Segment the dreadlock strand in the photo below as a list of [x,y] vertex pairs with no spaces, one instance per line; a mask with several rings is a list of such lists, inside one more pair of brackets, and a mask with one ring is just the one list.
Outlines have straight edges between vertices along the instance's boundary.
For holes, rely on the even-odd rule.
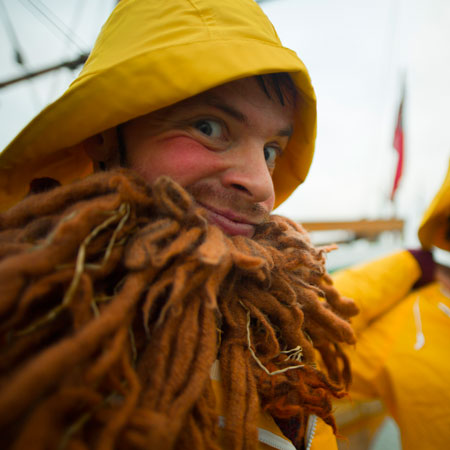
[[[207,275],[204,271],[197,270],[199,266],[195,260],[188,261],[183,263],[176,268],[173,278],[172,288],[170,294],[162,306],[157,323],[159,325],[164,322],[166,316],[170,310],[173,315],[180,315],[182,306],[180,304],[188,293],[196,289],[198,285],[203,282]],[[189,279],[189,283],[185,282]]]
[[142,315],[143,323],[146,335],[149,339],[150,335],[150,329],[149,325],[151,313],[154,307],[156,300],[160,298],[168,289],[173,283],[173,279],[170,272],[166,272],[162,278],[154,282],[151,287],[147,292],[144,302],[142,306]]
[[252,362],[247,359],[246,364],[246,391],[244,425],[244,437],[243,448],[249,449],[257,449],[257,439],[254,438],[258,436],[257,419],[260,408],[260,404],[254,374],[252,368]]
[[126,345],[128,334],[127,326],[123,326],[111,337],[111,341],[109,345],[104,345],[103,353],[99,356],[93,365],[86,372],[84,376],[85,381],[90,385],[94,384],[104,377],[107,372],[121,357],[123,353],[122,351]]
[[227,275],[230,269],[231,265],[231,257],[227,257],[222,260],[220,265],[212,270],[209,276],[204,285],[205,301],[210,308],[216,310],[218,309],[217,295],[219,291],[220,286]]
[[270,290],[272,294],[275,298],[279,298],[281,302],[287,305],[295,305],[299,303],[298,298],[297,292],[293,287],[293,281],[289,279],[287,275],[281,272],[278,272],[276,277],[271,277],[270,284],[271,288]]
[[[72,319],[72,329],[75,331],[81,328],[95,316],[95,311],[92,307],[93,295],[92,279],[84,272],[80,277],[77,288],[69,302],[65,305],[64,300],[61,304],[61,312],[65,308],[67,309]],[[51,316],[48,320],[52,320]]]
[[107,184],[110,190],[114,192],[118,192],[121,198],[125,198],[136,206],[139,212],[151,209],[154,207],[154,199],[152,194],[151,187],[146,184],[142,178],[131,172],[120,169],[116,172],[111,172],[106,175],[108,182]]
[[[351,379],[349,370],[348,369],[348,360],[342,352],[342,350],[340,346],[336,344],[334,345],[330,345],[329,338],[324,332],[323,330],[310,330],[308,331],[314,343],[314,347],[318,352],[330,378],[335,383],[348,385]],[[343,363],[343,368],[337,363],[340,358]]]
[[36,330],[32,333],[14,337],[12,341],[11,332],[2,337],[2,342],[7,343],[1,350],[0,367],[1,376],[0,380],[6,378],[9,374],[13,372],[17,365],[25,363],[33,354],[37,353],[50,342],[57,339],[66,333],[68,324],[64,321],[52,321],[45,326]]
[[224,258],[228,257],[228,249],[224,240],[224,236],[220,229],[213,225],[208,227],[205,234],[204,242],[200,245],[198,247],[195,254],[199,257],[200,261],[206,264],[216,266],[220,264]]
[[350,324],[347,320],[343,319],[336,315],[329,309],[320,304],[317,308],[313,308],[310,306],[304,308],[305,317],[307,317],[307,321],[305,321],[305,329],[310,330],[309,334],[312,337],[311,331],[315,329],[324,336],[326,340],[330,340],[350,344],[355,344],[355,336],[352,328]]
[[105,186],[103,182],[96,183],[100,179],[98,178],[92,183],[78,183],[68,186],[62,186],[56,189],[46,192],[27,197],[5,212],[1,214],[0,223],[0,230],[7,228],[11,229],[16,228],[21,228],[27,223],[35,217],[41,217],[65,209],[76,201],[93,195],[104,194],[105,190]]
[[44,450],[48,448],[67,448],[68,441],[71,439],[73,434],[79,430],[80,418],[90,416],[90,412],[100,405],[102,401],[101,397],[90,390],[82,387],[78,388],[64,389],[47,398],[32,410],[24,425],[23,430],[12,447],[15,450],[26,450],[32,448],[38,450]]
[[[186,382],[183,378],[183,371],[187,370],[194,355],[195,343],[201,334],[198,322],[200,299],[189,303],[181,314],[168,313],[164,322],[156,325],[154,337],[158,347],[150,352],[146,352],[147,357],[143,357],[141,364],[152,368],[151,378],[148,384],[152,386],[152,390],[148,392],[149,401],[157,407],[156,401],[168,404],[164,396],[170,395],[175,396]],[[212,334],[207,337],[209,345],[214,347],[211,354],[215,354],[215,332],[214,317],[210,315],[208,320],[214,322],[210,325]],[[172,365],[176,366],[176,361],[184,361],[182,367],[178,367],[175,372],[169,371]],[[171,384],[171,377],[179,378],[175,385]],[[208,329],[207,324],[202,324],[203,328]],[[208,362],[212,365],[213,355]],[[197,298],[194,293],[193,299]],[[207,372],[209,367],[207,362]],[[176,325],[171,324],[175,321]]]
[[[292,348],[297,346],[301,333],[301,329],[303,321],[303,316],[298,305],[286,306],[271,294],[265,292],[258,295],[258,309],[253,306],[256,300],[253,296],[248,305],[250,311],[256,316],[256,310],[259,310],[264,317],[270,317],[270,323],[267,319],[262,322],[260,321],[261,325],[265,324],[267,328],[273,329],[273,335],[275,335],[275,330],[283,330],[279,332],[275,342],[277,343],[276,352],[272,357],[277,356],[281,350],[286,350],[286,348]],[[284,344],[282,349],[277,349],[280,340]]]
[[163,218],[151,223],[140,230],[133,236],[131,238],[126,250],[124,263],[126,267],[132,270],[140,270],[150,264],[150,258],[152,253],[159,250],[160,242],[169,239],[178,233],[180,229],[180,224],[172,219],[168,218]]
[[8,314],[4,311],[4,317],[3,322],[0,326],[0,332],[7,330],[17,332],[17,328],[21,327],[23,329],[28,327],[33,319],[34,315],[26,316],[31,307],[35,307],[39,306],[39,310],[49,306],[40,300],[46,297],[50,299],[55,290],[55,287],[59,286],[68,285],[73,275],[73,271],[69,269],[49,274],[38,280],[33,284],[25,287],[21,296],[16,300],[15,309]]
[[171,369],[170,361],[172,360],[171,346],[174,339],[175,331],[182,321],[182,317],[177,315],[168,314],[164,326],[150,328],[150,335],[145,348],[139,357],[137,366],[138,374],[144,386],[140,402],[141,406],[150,411],[157,411],[157,405],[163,392],[166,381],[166,375]]
[[281,350],[276,331],[265,313],[258,308],[254,307],[254,299],[250,296],[240,296],[242,299],[242,305],[250,314],[253,319],[258,321],[258,329],[254,331],[256,335],[260,336],[256,344],[254,341],[254,346],[258,348],[258,352],[265,358],[272,359],[278,355]]
[[[196,448],[204,448],[208,450],[219,450],[222,448],[218,443],[219,430],[218,429],[218,420],[215,409],[215,395],[212,389],[211,383],[206,383],[205,389],[194,406],[193,410],[193,414],[189,416],[189,426],[184,426],[180,432],[180,436],[177,442],[177,447],[182,449],[195,447]],[[201,443],[198,447],[193,445],[191,438],[191,427],[194,427],[201,432]]]
[[231,254],[233,262],[236,266],[245,270],[251,270],[255,272],[267,267],[267,264],[261,256],[245,253],[245,251],[248,247],[245,242],[241,236],[237,236],[232,239]]
[[[172,334],[172,342],[170,356],[171,364],[166,367],[166,371],[164,375],[165,380],[161,395],[156,406],[157,410],[165,405],[169,405],[182,391],[186,386],[188,380],[192,369],[193,362],[198,344],[200,329],[199,319],[200,309],[200,302],[196,298],[195,301],[191,302],[185,306],[182,313],[185,317],[176,332]],[[174,365],[178,370],[171,370]],[[179,364],[182,357],[183,364]]]
[[214,315],[212,310],[202,305],[199,316],[199,336],[196,347],[189,376],[183,389],[179,390],[168,414],[175,413],[175,411],[184,409],[186,414],[192,406],[197,400],[204,390],[203,387],[206,383],[210,383],[210,369],[215,359],[217,351],[216,340],[216,324]]
[[350,360],[341,347],[335,344],[335,353],[337,357],[341,363],[342,368],[339,368],[338,374],[340,375],[340,378],[333,380],[337,383],[344,383],[346,390],[350,384],[352,380],[352,376],[350,364]]
[[97,447],[98,450],[107,450],[115,448],[115,443],[119,436],[119,434],[126,424],[131,414],[135,408],[138,402],[141,390],[141,386],[138,378],[130,363],[129,356],[125,353],[121,353],[121,363],[124,379],[128,392],[123,401],[119,409],[112,418],[106,425],[101,432],[98,441],[99,445]]
[[126,238],[122,238],[118,243],[117,241],[110,250],[108,254],[104,253],[102,254],[100,262],[92,262],[85,264],[85,272],[88,273],[94,284],[98,279],[102,284],[102,280],[107,279],[109,275],[113,273],[121,264],[123,260],[124,254],[124,242]]
[[165,248],[158,251],[160,252],[155,252],[151,257],[152,264],[157,267],[161,267],[165,265],[171,257],[182,254],[195,245],[197,241],[202,234],[202,230],[196,227],[188,230],[183,230],[178,237],[174,240]]
[[[180,431],[180,435],[176,444],[178,446],[181,448],[193,448],[201,450],[207,450],[205,439],[205,434],[201,426],[195,419],[193,415],[189,415],[187,418],[182,430]],[[187,432],[190,435],[186,436]]]
[[153,186],[153,189],[156,195],[156,204],[163,210],[167,211],[174,219],[180,220],[184,218],[185,213],[191,209],[193,204],[192,199],[187,192],[178,185],[172,182],[171,178],[164,176],[160,176]]
[[246,408],[247,388],[246,364],[245,351],[242,346],[230,344],[226,346],[222,345],[220,360],[221,371],[225,402],[225,416],[224,431],[225,441],[230,449],[244,449],[244,444]]
[[188,448],[211,450],[219,450],[224,447],[218,445],[218,420],[214,408],[214,394],[209,383],[207,383],[205,390],[199,398],[193,408],[193,413],[188,416],[185,424],[180,431],[180,434],[176,443],[176,447],[181,449]]
[[315,323],[311,327],[317,326],[329,332],[337,341],[352,344],[355,342],[355,336],[351,327],[348,321],[338,316],[327,307],[325,302],[319,301],[315,295],[309,290],[303,290],[302,295],[302,308],[306,317],[305,322],[305,327],[308,327],[310,323]]
[[336,289],[332,286],[332,282],[330,277],[326,275],[323,280],[323,283],[321,287],[325,294],[327,301],[333,309],[335,311],[345,318],[349,318],[355,316],[359,312],[358,308],[352,299],[347,298],[340,295],[339,294]]
[[[225,401],[225,423],[224,430],[226,442],[229,443],[229,447],[234,449],[253,448],[256,442],[257,431],[255,423],[256,419],[253,405],[248,405],[248,395],[254,395],[256,387],[250,384],[251,379],[248,373],[249,368],[247,355],[250,350],[240,342],[245,342],[247,325],[246,312],[239,304],[237,308],[233,308],[233,312],[227,311],[226,316],[224,310],[224,319],[231,313],[234,318],[234,326],[228,331],[227,336],[222,342],[220,357],[220,362]],[[227,302],[227,306],[232,306]]]

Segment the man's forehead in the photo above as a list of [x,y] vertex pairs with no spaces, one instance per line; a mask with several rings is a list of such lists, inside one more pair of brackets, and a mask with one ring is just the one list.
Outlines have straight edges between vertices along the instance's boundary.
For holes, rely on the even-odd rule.
[[216,106],[217,104],[230,103],[230,98],[228,94],[233,93],[245,98],[246,94],[244,87],[248,87],[254,82],[256,86],[256,81],[254,81],[254,77],[247,78],[229,82],[215,87],[188,98],[172,106],[182,106],[186,105],[190,106],[198,104],[206,104],[212,106]]
[[258,78],[255,76],[251,76],[235,80],[219,85],[183,100],[172,106],[179,105],[206,102],[212,103],[218,99],[222,100],[228,98],[228,94],[231,93],[236,94],[244,98],[250,95],[250,92],[264,93],[267,99],[277,101],[277,93],[275,88],[271,83],[258,82]]

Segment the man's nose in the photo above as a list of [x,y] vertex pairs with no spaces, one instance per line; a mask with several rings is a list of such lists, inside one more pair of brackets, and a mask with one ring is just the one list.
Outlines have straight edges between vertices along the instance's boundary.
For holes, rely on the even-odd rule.
[[238,148],[231,150],[228,156],[228,167],[222,177],[222,182],[225,187],[238,191],[255,203],[266,203],[271,212],[273,207],[275,195],[273,183],[271,174],[264,156],[264,144],[245,142]]

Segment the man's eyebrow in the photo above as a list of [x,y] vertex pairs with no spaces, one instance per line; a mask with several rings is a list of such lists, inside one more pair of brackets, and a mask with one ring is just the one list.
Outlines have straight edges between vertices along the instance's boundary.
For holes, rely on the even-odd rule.
[[246,115],[232,106],[228,104],[222,100],[214,97],[206,98],[206,103],[209,105],[221,110],[222,111],[237,120],[246,124],[248,123],[248,119]]
[[[237,120],[243,123],[248,124],[249,122],[247,116],[232,106],[228,104],[222,100],[214,97],[206,98],[206,103],[209,105],[219,109],[225,113],[231,116]],[[280,131],[275,134],[280,137],[291,137],[293,133],[293,125],[289,125],[289,126],[280,130]]]

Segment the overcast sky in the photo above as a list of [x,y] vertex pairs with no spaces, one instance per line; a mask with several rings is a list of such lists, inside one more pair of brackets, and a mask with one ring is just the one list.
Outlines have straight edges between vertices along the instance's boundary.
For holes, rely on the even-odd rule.
[[[348,220],[390,217],[394,211],[408,222],[407,243],[414,243],[415,229],[422,214],[444,177],[450,156],[450,2],[445,0],[267,0],[260,4],[274,24],[283,43],[297,52],[309,70],[318,99],[318,134],[315,158],[306,182],[276,211],[299,220]],[[15,62],[5,12],[13,26],[28,69],[35,70],[74,57],[81,51],[90,49],[100,27],[115,4],[115,0],[0,0],[0,82],[21,74],[26,70]],[[63,92],[77,72],[63,70],[0,90],[0,148],[4,147],[39,110]],[[405,85],[406,95],[404,115],[406,154],[404,171],[394,207],[387,201],[392,185],[397,155],[391,146],[403,81]],[[58,27],[45,20],[41,12],[45,12]],[[69,27],[74,34],[67,37]]]

